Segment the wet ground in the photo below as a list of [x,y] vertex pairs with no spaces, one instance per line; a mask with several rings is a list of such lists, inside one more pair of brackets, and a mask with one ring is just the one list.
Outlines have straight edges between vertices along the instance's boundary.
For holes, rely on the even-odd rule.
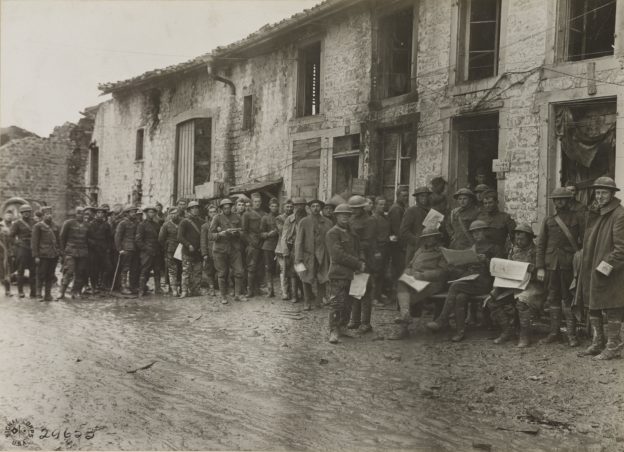
[[223,306],[209,297],[182,299],[151,297],[140,299],[103,298],[48,303],[0,297],[0,422],[3,428],[15,419],[31,423],[33,431],[25,446],[12,444],[11,439],[0,433],[0,449],[343,449],[550,450],[556,448],[588,450],[624,450],[624,360],[595,363],[562,344],[518,350],[513,344],[492,345],[487,332],[471,331],[465,343],[451,343],[446,334],[429,334],[416,318],[410,339],[401,342],[383,340],[391,327],[394,311],[377,309],[373,313],[374,334],[344,339],[337,346],[327,343],[327,309],[301,313],[301,305],[265,297]]

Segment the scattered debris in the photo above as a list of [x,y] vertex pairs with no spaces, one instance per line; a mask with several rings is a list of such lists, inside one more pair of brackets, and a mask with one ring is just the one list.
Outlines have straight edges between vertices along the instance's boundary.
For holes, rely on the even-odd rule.
[[520,427],[512,426],[505,427],[503,426],[499,426],[495,428],[498,430],[508,431],[519,432],[529,434],[536,435],[538,434],[540,429],[538,427],[528,426],[518,426]]
[[533,381],[539,381],[543,379],[543,376],[529,376],[529,379]]
[[494,392],[495,388],[495,386],[493,385],[489,385],[491,386],[486,387],[484,391],[486,393],[490,393]]
[[548,418],[544,412],[540,410],[536,409],[527,409],[525,417],[528,421],[544,425],[553,426],[551,427],[570,429],[570,424],[566,422],[559,421],[552,419]]
[[140,370],[145,370],[151,368],[157,362],[156,360],[144,366],[137,368],[136,369],[127,371],[127,373],[135,373]]
[[384,358],[388,360],[393,361],[400,362],[402,359],[401,355],[395,354],[384,354]]
[[80,362],[83,360],[81,358],[77,358],[76,361],[76,362]]
[[476,449],[489,451],[492,450],[492,445],[488,443],[483,443],[473,442],[472,445],[472,447]]
[[192,320],[195,321],[196,321],[202,318],[203,314],[201,314],[196,318]]
[[319,364],[322,365],[328,364],[329,361],[327,359],[323,358],[322,357],[319,361]]

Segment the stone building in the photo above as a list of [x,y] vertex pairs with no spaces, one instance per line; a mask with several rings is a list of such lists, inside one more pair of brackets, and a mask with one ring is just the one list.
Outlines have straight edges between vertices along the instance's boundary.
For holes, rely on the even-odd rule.
[[48,137],[28,136],[13,139],[0,146],[0,201],[2,205],[12,198],[17,197],[24,199],[36,205],[50,205],[54,207],[54,219],[59,222],[64,220],[74,207],[92,202],[86,186],[84,184],[84,175],[88,164],[89,148],[96,108],[86,108],[77,124],[68,122],[55,128]]
[[424,185],[437,175],[449,180],[448,192],[476,184],[478,174],[499,191],[502,206],[520,220],[535,223],[549,210],[546,194],[561,184],[576,184],[580,199],[587,199],[586,185],[597,176],[608,174],[624,185],[624,134],[615,132],[624,130],[624,74],[624,2],[620,0],[446,0],[396,1],[330,0],[260,30],[239,41],[182,64],[149,72],[128,80],[100,85],[102,93],[112,93],[112,99],[100,105],[95,123],[87,182],[104,202],[173,202],[179,197],[209,199],[255,188],[274,195],[328,198],[332,193],[382,193],[392,199],[397,184]]

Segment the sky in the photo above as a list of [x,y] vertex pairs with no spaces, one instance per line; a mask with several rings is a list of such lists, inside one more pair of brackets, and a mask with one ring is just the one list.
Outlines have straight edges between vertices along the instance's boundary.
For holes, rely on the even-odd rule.
[[153,69],[180,63],[242,38],[266,24],[275,22],[316,4],[321,0],[0,0],[0,126],[16,125],[42,136],[48,136],[55,127],[68,121],[77,122],[84,108],[108,100],[109,96],[101,96],[97,87],[98,83],[123,80]]

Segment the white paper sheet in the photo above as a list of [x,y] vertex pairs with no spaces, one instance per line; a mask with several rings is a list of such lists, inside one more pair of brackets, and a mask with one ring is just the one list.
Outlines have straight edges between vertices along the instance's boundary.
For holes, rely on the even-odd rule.
[[299,273],[307,271],[306,270],[306,268],[304,264],[302,263],[298,263],[294,265],[294,267],[295,271]]
[[530,282],[531,275],[527,273],[526,278],[521,281],[499,277],[495,277],[493,285],[494,287],[514,289],[525,290]]
[[434,209],[430,209],[428,213],[422,223],[425,228],[437,229],[444,218],[444,215]]
[[610,275],[614,267],[603,260],[599,264],[596,269],[598,271],[603,274],[603,275],[608,276]]
[[455,282],[466,281],[472,281],[476,280],[479,276],[479,274],[472,274],[455,280],[449,281],[447,282],[450,284]]
[[401,281],[408,285],[418,292],[420,292],[426,288],[430,283],[426,281],[417,280],[412,276],[404,273],[400,276],[399,281]]
[[175,260],[182,261],[182,246],[183,246],[180,242],[177,246],[173,256]]
[[529,263],[509,260],[508,259],[492,258],[490,262],[490,274],[495,277],[523,282],[526,278],[528,271]]
[[363,297],[366,292],[366,288],[369,277],[369,273],[356,273],[351,283],[349,291],[349,295],[359,300]]

